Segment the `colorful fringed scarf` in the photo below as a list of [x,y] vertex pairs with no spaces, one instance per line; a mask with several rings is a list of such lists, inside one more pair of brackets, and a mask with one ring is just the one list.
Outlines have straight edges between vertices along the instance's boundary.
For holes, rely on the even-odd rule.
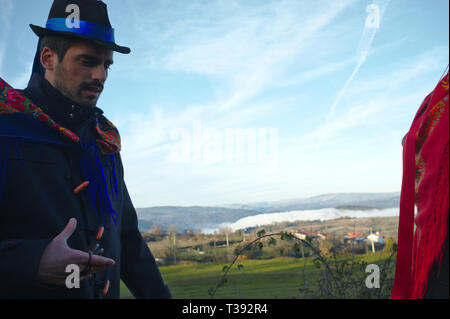
[[[403,175],[400,208],[397,261],[394,287],[392,293],[392,298],[398,299],[417,298],[423,298],[427,290],[427,284],[431,268],[436,261],[441,265],[444,245],[448,230],[449,199],[449,75],[448,73],[439,82],[433,91],[426,97],[418,111],[408,133],[403,140]],[[414,216],[414,204],[417,208],[417,217]],[[414,234],[414,222],[417,227]]]
[[[101,214],[105,222],[109,222],[109,215],[116,224],[117,214],[112,207],[111,201],[117,198],[118,190],[114,154],[121,151],[121,142],[119,133],[112,123],[103,116],[98,117],[95,121],[98,138],[94,141],[83,141],[75,134],[66,128],[62,127],[36,106],[25,96],[13,88],[0,77],[0,141],[4,142],[6,146],[4,154],[0,154],[0,199],[8,171],[6,167],[8,156],[8,152],[12,145],[21,142],[27,142],[44,143],[62,146],[78,145],[82,148],[80,163],[83,172],[90,185],[87,192],[89,201],[97,212]],[[108,166],[110,173],[110,187],[112,194],[111,198],[109,194],[101,160],[100,154],[106,155],[109,159]]]

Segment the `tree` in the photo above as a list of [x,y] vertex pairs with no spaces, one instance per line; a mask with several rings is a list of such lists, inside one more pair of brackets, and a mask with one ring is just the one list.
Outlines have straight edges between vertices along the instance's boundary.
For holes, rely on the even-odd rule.
[[172,224],[169,227],[169,237],[168,235],[169,243],[169,247],[171,247],[173,251],[173,263],[175,264],[177,263],[176,250],[177,252],[176,235],[178,232],[178,228],[176,225]]
[[233,233],[233,231],[231,227],[222,227],[224,228],[220,229],[220,234],[222,234],[226,236],[226,245],[229,246],[229,234],[232,233]]
[[330,236],[323,240],[320,240],[319,243],[318,247],[320,251],[323,256],[331,256],[331,255],[339,253],[344,247],[344,242],[342,238],[340,237],[334,236]]
[[242,238],[242,241],[245,242],[245,229],[240,229],[235,232],[236,234],[237,235]]
[[386,243],[384,249],[386,251],[392,251],[392,250],[394,243],[393,239],[390,237],[389,236],[386,240]]
[[179,232],[178,229],[177,225],[173,224],[172,223],[169,227],[169,234],[177,234]]
[[155,225],[153,228],[148,231],[149,234],[157,237],[163,235],[163,231],[159,225]]

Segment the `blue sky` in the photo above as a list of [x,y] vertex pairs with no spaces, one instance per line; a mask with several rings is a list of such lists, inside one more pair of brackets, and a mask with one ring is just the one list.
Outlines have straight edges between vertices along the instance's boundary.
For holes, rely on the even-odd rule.
[[[135,207],[163,205],[213,205],[298,198],[333,192],[400,192],[402,175],[401,142],[421,102],[437,83],[449,62],[449,0],[347,0],[343,1],[197,0],[110,0],[106,0],[117,43],[132,48],[131,55],[114,54],[115,61],[98,105],[120,130],[123,141],[123,157],[127,184]],[[0,76],[15,87],[24,89],[29,78],[37,40],[27,24],[45,25],[52,0],[0,0]]]

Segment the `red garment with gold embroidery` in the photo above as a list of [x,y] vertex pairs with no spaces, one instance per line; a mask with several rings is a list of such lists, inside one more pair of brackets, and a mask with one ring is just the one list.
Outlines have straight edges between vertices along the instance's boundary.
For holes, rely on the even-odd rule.
[[[0,76],[0,114],[5,114],[22,113],[33,118],[57,131],[63,136],[75,143],[80,143],[78,136],[69,130],[61,126],[46,114],[44,113],[42,109],[34,105],[28,98],[18,91],[13,88],[5,81]],[[113,154],[121,151],[121,141],[119,132],[113,124],[104,116],[100,116],[96,121],[96,130],[100,138],[96,140],[97,145],[103,154]]]
[[[423,298],[427,290],[428,278],[432,267],[435,262],[441,263],[444,245],[448,230],[447,222],[449,211],[449,120],[449,76],[448,72],[432,92],[424,100],[403,143],[403,173],[398,241],[397,263],[392,298]],[[417,208],[417,216],[414,216],[414,204]],[[414,223],[417,228],[414,233]]]

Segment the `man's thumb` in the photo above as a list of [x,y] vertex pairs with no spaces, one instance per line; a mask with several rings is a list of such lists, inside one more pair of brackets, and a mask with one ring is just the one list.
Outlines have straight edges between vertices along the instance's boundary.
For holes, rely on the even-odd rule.
[[71,218],[66,226],[63,230],[58,236],[58,237],[64,241],[67,241],[73,233],[75,230],[77,225],[77,221],[75,218]]

